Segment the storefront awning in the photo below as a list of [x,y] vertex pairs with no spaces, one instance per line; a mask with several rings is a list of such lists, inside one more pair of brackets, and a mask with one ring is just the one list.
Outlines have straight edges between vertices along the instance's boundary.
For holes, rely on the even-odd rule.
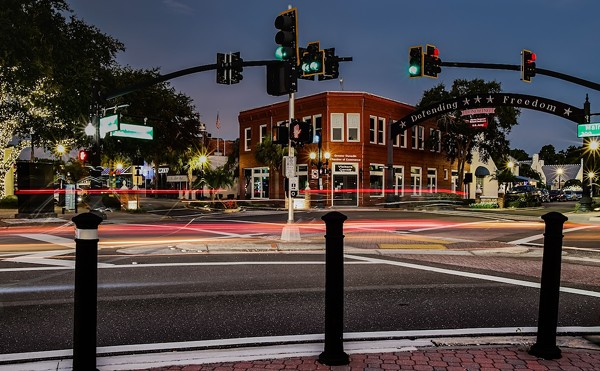
[[486,167],[482,166],[478,166],[475,171],[475,176],[478,177],[482,177],[489,176],[490,174],[489,170]]

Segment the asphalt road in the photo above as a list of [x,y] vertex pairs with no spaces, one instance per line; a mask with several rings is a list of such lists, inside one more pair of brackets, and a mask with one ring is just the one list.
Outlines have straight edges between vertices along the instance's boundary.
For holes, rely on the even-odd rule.
[[[179,256],[136,256],[99,270],[98,333],[98,346],[194,341],[194,340],[323,333],[324,329],[324,256],[320,254],[226,254],[212,255],[192,254]],[[345,273],[345,332],[356,332],[536,326],[539,289],[533,287],[536,278],[494,273],[489,276],[472,277],[470,273],[487,273],[480,270],[456,268],[441,273],[431,269],[434,263],[408,267],[399,258],[352,254],[346,256]],[[2,354],[71,348],[73,315],[72,296],[73,271],[69,269],[21,270],[0,273],[3,282],[0,309]],[[581,286],[584,291],[577,293],[562,292],[560,304],[560,326],[598,326],[600,309],[600,287]]]

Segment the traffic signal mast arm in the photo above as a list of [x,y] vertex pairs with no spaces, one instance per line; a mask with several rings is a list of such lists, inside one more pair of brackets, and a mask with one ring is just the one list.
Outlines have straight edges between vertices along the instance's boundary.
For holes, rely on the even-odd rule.
[[[117,98],[162,82],[170,80],[175,78],[200,72],[203,72],[217,69],[217,63],[214,64],[210,64],[193,67],[158,76],[158,77],[136,84],[131,85],[121,89],[115,90],[99,96],[103,100],[108,100]],[[243,61],[241,66],[248,67],[265,66],[282,62],[278,60],[259,60],[257,61]],[[352,57],[337,57],[338,62],[343,62],[352,61]]]
[[[440,66],[447,67],[473,68],[521,71],[521,65],[502,64],[486,63],[451,62],[442,62]],[[554,71],[536,67],[536,74],[544,75],[567,81],[578,85],[590,88],[595,90],[600,91],[600,84],[596,83],[569,75]]]

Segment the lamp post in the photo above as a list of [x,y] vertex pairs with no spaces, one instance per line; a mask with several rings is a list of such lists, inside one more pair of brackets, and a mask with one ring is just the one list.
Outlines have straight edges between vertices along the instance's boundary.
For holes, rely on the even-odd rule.
[[[322,169],[325,164],[325,173],[327,173],[328,166],[330,157],[331,157],[331,152],[327,151],[323,153],[321,151],[321,147],[319,144],[317,152],[318,153],[312,152],[309,153],[309,157],[311,161],[311,164],[315,165],[315,163],[317,167],[318,181],[318,187],[319,191],[323,191],[323,181],[322,177],[323,173]],[[319,199],[322,199],[322,194],[323,193],[319,192]]]
[[[593,178],[595,175],[594,171],[595,169],[595,161],[596,153],[600,147],[600,144],[596,138],[591,138],[586,142],[584,137],[584,141],[587,145],[585,149],[584,157],[585,165],[589,169],[587,174],[590,182],[590,189],[587,193],[587,184],[583,183],[583,195],[580,201],[580,211],[590,211],[592,208],[592,188]],[[590,172],[592,173],[592,177],[590,177]]]
[[563,175],[564,171],[564,169],[562,168],[558,168],[556,171],[556,173],[558,177],[558,188],[560,191],[561,187],[561,176]]

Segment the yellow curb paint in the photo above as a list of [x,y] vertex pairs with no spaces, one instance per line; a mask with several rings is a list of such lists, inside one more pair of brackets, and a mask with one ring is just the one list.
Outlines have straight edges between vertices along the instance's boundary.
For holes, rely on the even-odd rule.
[[442,250],[447,249],[444,245],[438,244],[379,244],[379,248],[384,249],[413,249],[434,250]]

